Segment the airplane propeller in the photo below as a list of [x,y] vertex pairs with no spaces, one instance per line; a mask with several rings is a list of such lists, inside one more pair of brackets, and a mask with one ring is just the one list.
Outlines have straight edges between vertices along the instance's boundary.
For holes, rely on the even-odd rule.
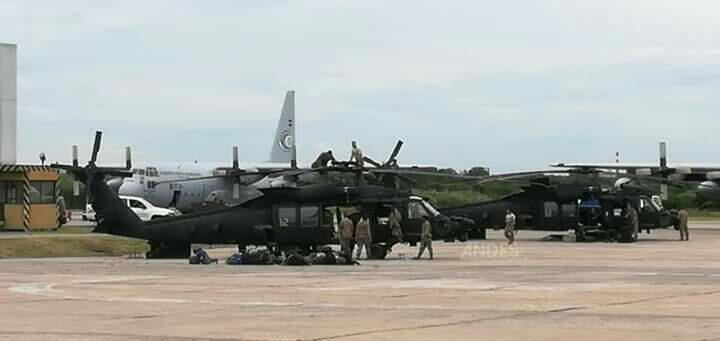
[[125,168],[129,170],[132,169],[132,156],[131,147],[127,146],[125,150],[126,165]]
[[131,155],[129,146],[126,149],[126,168],[114,167],[98,167],[96,164],[102,141],[102,131],[97,131],[95,135],[92,152],[90,159],[84,167],[79,167],[78,154],[78,148],[76,144],[72,148],[73,158],[72,165],[66,165],[55,163],[51,165],[52,168],[65,170],[68,173],[72,174],[75,180],[73,186],[73,191],[75,196],[80,196],[80,181],[85,181],[87,184],[86,191],[89,192],[93,181],[96,176],[112,176],[127,177],[132,176],[130,169],[131,164],[130,155]]
[[[233,156],[232,171],[235,172],[239,172],[239,147],[237,146],[233,146]],[[238,200],[240,197],[240,184],[241,178],[238,176],[235,181],[233,185],[232,195],[233,199]]]
[[640,168],[635,170],[634,174],[644,178],[651,177],[655,177],[660,179],[647,179],[651,181],[659,183],[660,187],[661,196],[664,201],[668,198],[668,185],[681,186],[677,183],[684,181],[685,175],[692,174],[692,169],[685,167],[680,167],[676,168],[668,166],[668,151],[666,142],[659,142],[659,163],[657,169],[647,168]]

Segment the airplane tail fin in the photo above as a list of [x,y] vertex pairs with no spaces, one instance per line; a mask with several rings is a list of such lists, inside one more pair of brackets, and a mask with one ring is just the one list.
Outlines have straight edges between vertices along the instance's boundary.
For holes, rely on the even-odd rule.
[[290,163],[293,167],[296,166],[295,125],[295,91],[289,90],[286,94],[280,117],[273,142],[269,162],[272,163]]

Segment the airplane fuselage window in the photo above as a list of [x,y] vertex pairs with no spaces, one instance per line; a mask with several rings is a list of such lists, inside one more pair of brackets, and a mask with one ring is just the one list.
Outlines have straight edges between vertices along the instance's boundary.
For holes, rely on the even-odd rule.
[[157,168],[153,167],[147,167],[146,170],[147,176],[152,177],[158,177],[158,172]]

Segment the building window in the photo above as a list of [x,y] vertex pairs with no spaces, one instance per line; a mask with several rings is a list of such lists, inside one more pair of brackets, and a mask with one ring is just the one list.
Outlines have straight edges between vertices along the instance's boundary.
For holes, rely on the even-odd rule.
[[46,181],[42,183],[41,195],[41,199],[43,203],[55,203],[55,182],[47,181]]
[[297,227],[297,215],[296,208],[278,208],[278,222],[280,227]]
[[23,182],[3,182],[4,186],[3,192],[5,193],[4,202],[8,204],[15,204],[22,203],[23,190],[23,186],[24,186]]
[[30,181],[30,203],[42,203],[44,204],[55,203],[55,183],[50,181]]
[[319,211],[318,207],[301,207],[301,227],[319,227]]
[[7,191],[8,183],[3,181],[0,181],[0,204],[6,203],[7,201]]
[[39,203],[41,202],[40,197],[41,183],[39,182],[30,182],[30,203]]

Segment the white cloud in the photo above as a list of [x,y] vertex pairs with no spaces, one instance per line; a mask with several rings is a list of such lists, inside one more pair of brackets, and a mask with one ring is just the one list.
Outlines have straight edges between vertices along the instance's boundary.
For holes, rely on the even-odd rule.
[[[715,150],[720,144],[715,138],[720,46],[717,40],[720,4],[715,1],[515,1],[472,1],[293,1],[237,2],[151,1],[102,2],[86,1],[10,1],[0,4],[0,41],[19,43],[20,71],[20,157],[33,162],[39,149],[61,154],[72,143],[89,144],[93,129],[103,128],[116,145],[134,144],[137,156],[151,159],[226,159],[230,144],[240,144],[245,159],[264,160],[285,89],[297,89],[298,131],[302,159],[312,160],[318,152],[334,146],[342,156],[350,139],[358,139],[370,155],[386,155],[397,137],[408,141],[401,157],[408,162],[466,167],[481,164],[502,170],[539,167],[558,158],[589,158],[621,148],[625,154],[653,161],[655,141],[662,138],[680,142],[679,156],[686,159],[711,157],[696,150]],[[592,139],[593,149],[582,147]]]

